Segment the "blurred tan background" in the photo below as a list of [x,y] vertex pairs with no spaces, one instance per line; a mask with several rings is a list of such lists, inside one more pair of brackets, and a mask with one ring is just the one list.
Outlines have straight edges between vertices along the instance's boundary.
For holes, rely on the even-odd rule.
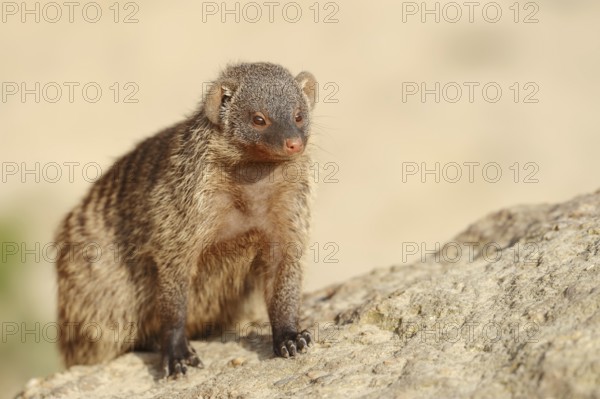
[[[319,80],[320,98],[315,110],[314,141],[319,183],[314,209],[314,224],[305,285],[309,291],[379,267],[413,260],[419,255],[403,253],[403,243],[416,243],[430,250],[488,212],[516,204],[560,201],[600,188],[595,172],[600,170],[598,112],[600,56],[599,2],[590,0],[480,3],[472,9],[460,3],[426,3],[432,14],[424,13],[420,2],[381,1],[363,2],[311,2],[280,2],[270,10],[264,3],[226,3],[231,14],[224,12],[220,2],[191,1],[77,4],[69,21],[69,6],[24,2],[31,14],[24,12],[22,3],[2,2],[0,33],[2,100],[0,104],[0,238],[3,244],[0,271],[0,314],[3,328],[0,346],[0,392],[11,397],[31,377],[46,375],[60,368],[52,328],[44,328],[55,319],[55,278],[50,256],[44,252],[60,219],[84,195],[96,173],[95,165],[105,168],[139,141],[189,114],[201,98],[203,83],[213,80],[224,65],[237,61],[269,61],[282,64],[295,74],[306,68]],[[423,167],[434,170],[439,162],[439,173],[420,175]],[[456,164],[461,166],[462,178],[456,179]],[[97,86],[103,93],[92,103]],[[472,180],[468,175],[470,162],[474,169]],[[103,13],[93,24],[98,7]],[[422,87],[430,91],[422,99]],[[57,100],[57,86],[63,91]]]

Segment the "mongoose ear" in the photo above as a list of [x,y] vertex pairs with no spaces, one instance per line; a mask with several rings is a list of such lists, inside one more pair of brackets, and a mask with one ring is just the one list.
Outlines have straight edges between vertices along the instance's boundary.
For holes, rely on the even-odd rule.
[[308,100],[309,109],[313,109],[316,102],[317,96],[317,83],[315,78],[310,72],[304,71],[299,73],[295,79],[297,81]]
[[220,114],[222,106],[232,97],[237,86],[234,81],[226,80],[218,81],[213,84],[208,93],[204,102],[204,110],[206,115],[211,122],[217,125],[220,125]]

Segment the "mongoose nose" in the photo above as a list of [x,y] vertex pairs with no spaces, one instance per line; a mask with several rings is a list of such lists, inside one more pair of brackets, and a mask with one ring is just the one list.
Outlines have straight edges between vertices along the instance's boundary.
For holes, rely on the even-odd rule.
[[302,138],[296,137],[298,138],[287,138],[285,141],[285,150],[288,155],[290,155],[301,152],[303,149],[303,143],[301,139]]

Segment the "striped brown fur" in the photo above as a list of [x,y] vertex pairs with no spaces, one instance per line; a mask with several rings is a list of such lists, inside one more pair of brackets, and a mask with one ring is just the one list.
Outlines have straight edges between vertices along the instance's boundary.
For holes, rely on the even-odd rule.
[[[310,333],[299,330],[298,321],[302,275],[302,259],[284,254],[283,249],[291,242],[306,252],[310,216],[309,203],[311,188],[308,170],[311,162],[307,144],[310,133],[310,114],[315,102],[314,77],[305,71],[294,78],[285,68],[267,63],[230,65],[223,71],[195,113],[185,120],[143,141],[114,164],[92,187],[81,203],[63,220],[57,238],[63,248],[57,262],[59,321],[63,327],[59,343],[66,365],[99,363],[136,348],[160,348],[166,375],[185,373],[187,365],[202,365],[187,338],[201,336],[206,325],[224,326],[235,321],[248,295],[255,290],[262,290],[271,323],[275,354],[283,356],[295,355],[310,343]],[[288,178],[285,172],[290,166],[303,172],[300,177]],[[87,254],[83,248],[101,249]]]

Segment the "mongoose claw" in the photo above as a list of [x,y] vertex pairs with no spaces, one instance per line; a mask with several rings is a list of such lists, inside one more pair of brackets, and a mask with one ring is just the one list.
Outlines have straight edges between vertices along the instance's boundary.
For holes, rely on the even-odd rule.
[[305,343],[304,344],[300,349],[304,350],[305,352],[307,347],[311,347],[313,345],[313,341],[312,336],[308,330],[304,330],[299,334],[301,342]]
[[197,355],[194,354],[194,355],[189,358],[186,360],[189,365],[194,367],[203,368],[204,366],[202,362]]
[[187,374],[187,366],[203,368],[204,366],[193,347],[188,342],[186,346],[181,345],[170,347],[165,355],[163,355],[162,367],[164,372],[164,378],[172,377],[177,378]]
[[305,353],[308,347],[312,346],[312,337],[309,331],[304,330],[300,333],[293,332],[282,335],[284,336],[278,342],[274,342],[274,346],[276,355],[286,358],[296,356],[297,353]]
[[163,368],[164,372],[163,377],[166,379],[170,377],[177,378],[181,377],[186,374],[189,366],[203,368],[204,366],[202,362],[195,353],[190,355],[186,358],[165,358],[163,361]]

